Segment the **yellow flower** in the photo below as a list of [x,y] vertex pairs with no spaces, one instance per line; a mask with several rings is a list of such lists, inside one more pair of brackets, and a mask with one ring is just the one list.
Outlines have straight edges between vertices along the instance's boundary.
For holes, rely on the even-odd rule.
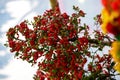
[[109,15],[106,9],[103,9],[101,15],[102,22],[103,22],[101,26],[103,33],[105,33],[106,35],[107,31],[106,27],[109,21]]
[[116,63],[114,67],[114,69],[120,73],[120,63]]
[[105,9],[102,9],[101,17],[103,22],[105,23],[109,22],[110,17],[109,19],[110,16],[108,11],[104,8]]
[[113,22],[115,18],[119,17],[119,12],[117,11],[112,11],[110,15],[110,21]]
[[107,28],[106,30],[107,23],[105,23],[103,22],[101,26],[102,31],[105,35],[107,32]]
[[105,33],[106,35],[107,31],[106,27],[108,23],[115,24],[115,23],[114,19],[118,17],[119,17],[119,12],[116,11],[108,12],[109,11],[104,8],[102,11],[101,16],[102,22],[103,22],[101,26],[102,29],[104,34]]
[[102,10],[101,16],[102,15],[101,17],[103,22],[108,23],[109,22],[113,22],[114,19],[118,17],[119,17],[119,12],[117,11],[108,12],[108,10],[106,10],[105,8],[103,9]]
[[112,48],[110,52],[111,56],[112,54],[113,59],[115,62],[119,62],[120,64],[120,41],[116,41],[112,43]]

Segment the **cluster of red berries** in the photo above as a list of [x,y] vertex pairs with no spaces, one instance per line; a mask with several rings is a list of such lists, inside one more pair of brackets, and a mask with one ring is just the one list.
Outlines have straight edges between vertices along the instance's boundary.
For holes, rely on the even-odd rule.
[[[108,69],[109,68],[105,66],[108,66],[112,60],[109,56],[108,60],[106,56],[102,57],[102,58],[98,56],[96,57],[97,61],[90,62],[88,58],[90,58],[93,60],[95,55],[92,55],[89,49],[91,48],[90,43],[91,44],[89,40],[91,38],[89,34],[88,34],[89,29],[87,25],[82,26],[80,23],[80,17],[84,17],[86,15],[85,14],[82,10],[78,10],[78,9],[79,8],[75,7],[73,8],[77,11],[70,16],[66,13],[60,13],[59,9],[53,10],[48,10],[41,16],[34,17],[34,20],[31,24],[27,21],[23,21],[20,25],[16,25],[14,28],[10,28],[8,32],[7,33],[8,40],[8,44],[11,49],[11,52],[15,52],[15,56],[22,59],[27,61],[30,63],[34,64],[38,64],[39,69],[38,70],[34,78],[36,80],[44,80],[45,78],[49,80],[73,80],[90,79],[94,80],[97,79],[102,72],[106,72],[105,73],[104,75],[108,73]],[[88,67],[88,72],[85,68],[86,64]],[[79,36],[80,34],[84,34],[84,36]],[[32,25],[32,29],[28,27]],[[105,78],[109,76],[104,76],[104,80]],[[101,37],[99,39],[104,40]],[[103,68],[107,69],[107,70],[104,70]],[[96,78],[94,76],[97,74]],[[19,36],[23,36],[22,38]],[[93,72],[95,73],[93,76]]]

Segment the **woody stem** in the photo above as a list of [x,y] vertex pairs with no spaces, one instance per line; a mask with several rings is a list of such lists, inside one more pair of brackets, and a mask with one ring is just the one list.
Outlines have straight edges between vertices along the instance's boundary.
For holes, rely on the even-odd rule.
[[55,10],[56,7],[59,8],[60,11],[58,0],[50,0],[50,4],[52,9]]

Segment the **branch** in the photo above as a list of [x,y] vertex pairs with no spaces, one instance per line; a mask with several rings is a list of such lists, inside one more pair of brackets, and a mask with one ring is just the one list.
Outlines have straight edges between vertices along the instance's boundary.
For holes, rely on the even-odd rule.
[[[59,7],[59,4],[57,0],[50,0],[50,3],[53,10],[55,10],[56,7],[60,8]],[[61,9],[59,9],[59,10],[60,10]]]
[[[99,40],[95,39],[88,39],[88,42],[92,44],[100,44],[108,46],[111,46],[112,42],[111,40],[107,41],[104,41],[100,43]],[[77,40],[78,38],[78,36],[75,37],[70,39],[68,39],[68,41],[72,41],[73,42]]]
[[[99,44],[99,41],[95,39],[89,39],[88,41],[92,44]],[[111,46],[111,43],[113,42],[104,41],[100,43],[103,45],[110,46]]]

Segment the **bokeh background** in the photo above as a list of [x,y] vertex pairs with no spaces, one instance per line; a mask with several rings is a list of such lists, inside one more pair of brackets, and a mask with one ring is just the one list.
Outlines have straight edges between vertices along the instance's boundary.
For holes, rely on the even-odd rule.
[[[0,0],[0,80],[33,80],[33,78],[32,78],[35,73],[36,69],[37,69],[36,66],[31,67],[31,65],[24,61],[20,60],[14,58],[14,53],[10,53],[8,47],[7,49],[4,45],[7,40],[6,39],[6,34],[7,30],[11,27],[13,27],[17,24],[18,24],[25,19],[32,20],[33,17],[44,13],[45,10],[50,9],[50,5],[49,0]],[[59,0],[60,6],[62,13],[65,12],[69,14],[70,15],[73,11],[72,7],[74,6],[72,5],[78,6],[86,13],[87,13],[85,18],[83,20],[82,18],[82,23],[87,23],[92,29],[96,28],[94,26],[94,22],[93,17],[98,14],[100,13],[102,7],[100,1],[101,0]]]

